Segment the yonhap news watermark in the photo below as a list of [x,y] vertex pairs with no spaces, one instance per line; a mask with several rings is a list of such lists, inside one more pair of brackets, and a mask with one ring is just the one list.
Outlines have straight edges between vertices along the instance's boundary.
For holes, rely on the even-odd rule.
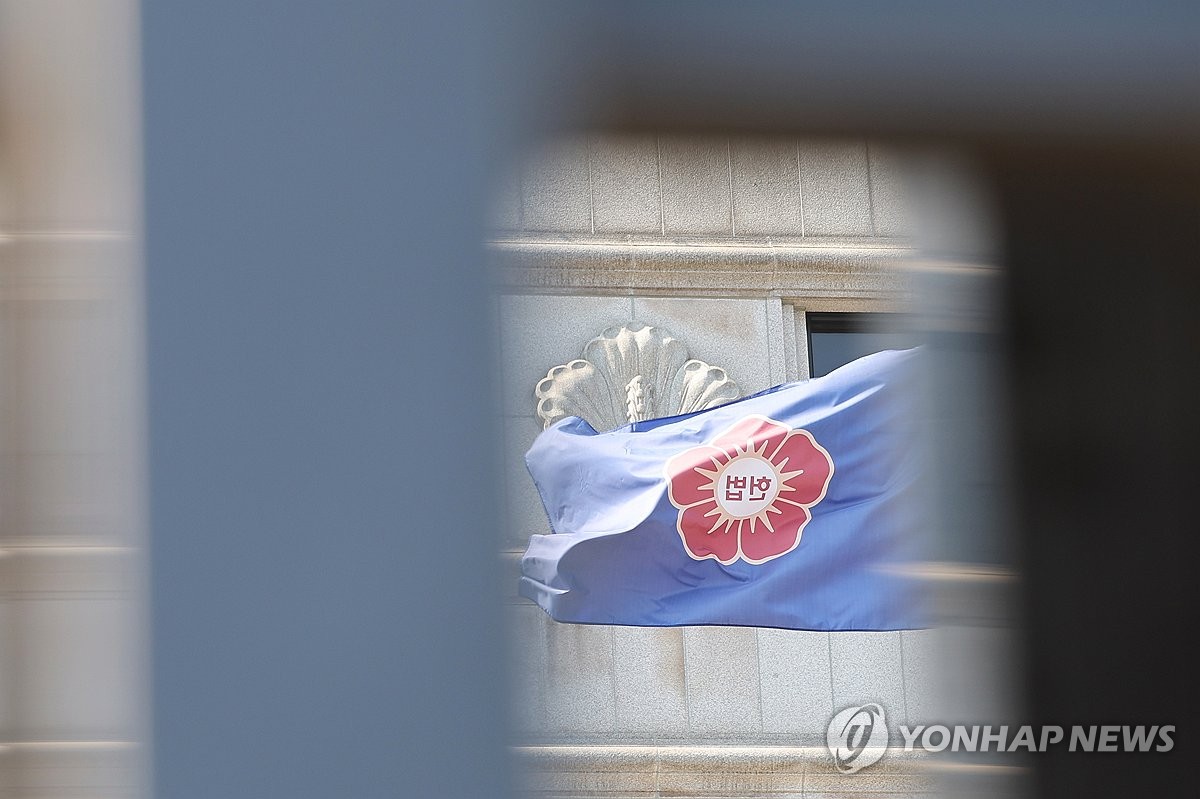
[[890,747],[904,751],[987,753],[1037,753],[1060,749],[1072,752],[1170,752],[1174,747],[1175,725],[951,725],[935,724],[910,726],[898,725],[900,741],[892,742],[884,708],[875,702],[843,709],[832,717],[827,730],[827,746],[838,770],[847,774],[853,774],[881,760]]

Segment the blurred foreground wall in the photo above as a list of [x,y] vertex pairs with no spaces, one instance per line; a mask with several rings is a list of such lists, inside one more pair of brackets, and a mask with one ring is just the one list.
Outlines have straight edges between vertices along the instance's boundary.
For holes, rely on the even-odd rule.
[[140,199],[137,3],[130,0],[95,0],[88,2],[2,0],[0,4],[0,795],[18,797],[138,796],[143,790],[144,725],[143,544]]

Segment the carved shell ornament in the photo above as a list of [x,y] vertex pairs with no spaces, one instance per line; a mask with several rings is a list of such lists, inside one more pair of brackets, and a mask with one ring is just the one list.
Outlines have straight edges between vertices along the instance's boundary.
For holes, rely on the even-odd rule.
[[610,430],[632,422],[693,412],[722,405],[740,397],[740,390],[723,369],[690,357],[686,346],[665,329],[636,323],[609,328],[585,346],[581,358],[552,368],[535,388],[538,414],[546,427],[567,416],[580,416],[598,431]]

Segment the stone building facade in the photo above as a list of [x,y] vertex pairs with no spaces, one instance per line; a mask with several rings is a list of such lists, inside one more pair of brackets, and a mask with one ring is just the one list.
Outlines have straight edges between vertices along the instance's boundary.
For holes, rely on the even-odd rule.
[[[499,188],[489,247],[498,289],[496,308],[507,510],[500,546],[505,564],[513,656],[514,735],[532,791],[541,795],[727,795],[799,795],[843,786],[823,750],[826,728],[834,711],[866,702],[881,703],[893,728],[931,718],[934,631],[832,633],[727,627],[641,628],[558,624],[514,593],[519,559],[530,534],[548,532],[546,518],[521,458],[542,426],[533,387],[554,367],[580,357],[586,343],[608,328],[636,323],[665,328],[686,345],[691,356],[723,369],[744,394],[809,376],[807,321],[811,313],[903,311],[910,292],[904,263],[914,255],[899,167],[889,148],[871,141],[593,133],[557,138],[531,151]],[[900,760],[885,789],[913,791],[926,783]],[[980,651],[1004,644],[984,635]]]

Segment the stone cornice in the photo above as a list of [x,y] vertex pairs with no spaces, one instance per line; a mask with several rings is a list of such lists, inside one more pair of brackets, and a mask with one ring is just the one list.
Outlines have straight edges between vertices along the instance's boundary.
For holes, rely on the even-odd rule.
[[594,237],[497,237],[487,243],[495,280],[501,290],[662,294],[693,296],[768,296],[892,303],[908,299],[911,284],[901,265],[914,258],[914,250],[903,240],[874,238],[846,239],[668,239],[660,237],[605,239]]
[[890,795],[936,795],[941,775],[957,777],[960,785],[1016,788],[1028,772],[1003,757],[993,764],[960,763],[919,752],[892,750],[877,764],[849,777],[838,772],[824,746],[800,747],[714,746],[521,746],[511,748],[518,774],[519,795],[545,797],[578,796],[600,797],[605,796],[762,796],[841,795],[852,796],[880,792]]

